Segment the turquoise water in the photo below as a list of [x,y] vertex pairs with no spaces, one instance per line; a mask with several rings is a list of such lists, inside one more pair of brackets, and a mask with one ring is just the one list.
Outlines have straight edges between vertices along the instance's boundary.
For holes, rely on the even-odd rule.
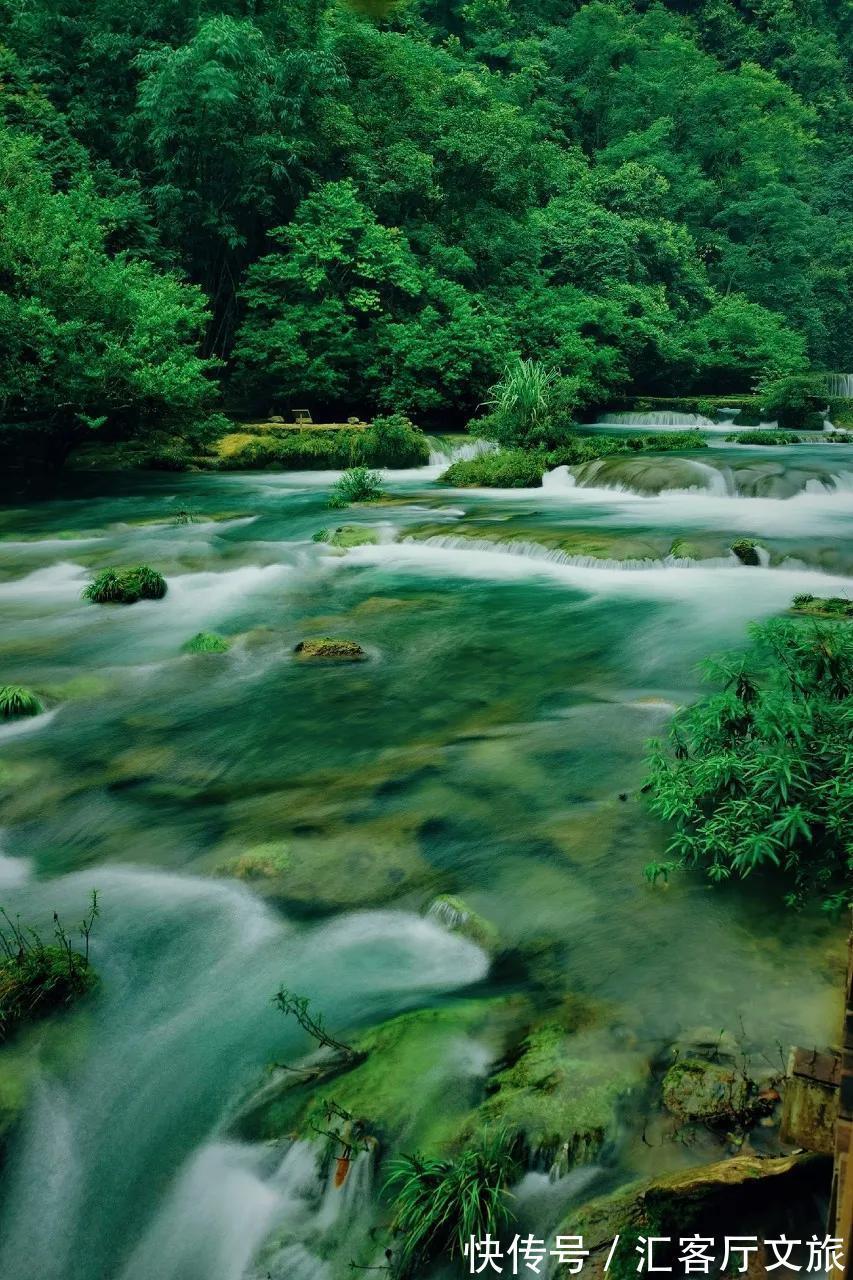
[[[602,1008],[601,1042],[651,1059],[696,1023],[732,1030],[749,1060],[778,1060],[780,1043],[825,1044],[835,1031],[841,932],[819,916],[785,914],[775,885],[717,890],[689,877],[653,889],[642,880],[642,864],[662,853],[666,836],[639,798],[645,740],[664,731],[674,706],[697,695],[696,663],[712,651],[742,643],[748,622],[784,611],[796,591],[848,594],[853,504],[841,445],[791,450],[714,448],[701,458],[659,460],[671,483],[661,493],[632,488],[633,472],[549,477],[544,491],[451,491],[435,483],[441,466],[387,475],[388,502],[339,514],[326,508],[330,474],[78,476],[59,499],[0,514],[0,679],[43,690],[49,710],[33,721],[0,727],[3,900],[33,923],[81,917],[91,887],[102,895],[92,950],[101,988],[77,1013],[25,1040],[13,1060],[28,1065],[29,1106],[6,1151],[0,1219],[0,1274],[14,1280],[231,1280],[266,1275],[326,1280],[339,1241],[372,1214],[368,1173],[334,1204],[320,1187],[305,1143],[277,1153],[234,1140],[230,1121],[269,1063],[305,1046],[269,1001],[281,982],[309,996],[342,1035],[409,1008],[473,993],[516,992],[545,1010],[571,992]],[[167,574],[165,600],[103,609],[80,599],[87,578],[100,566],[143,561]],[[498,930],[498,961],[422,914],[436,893],[459,894]],[[614,1139],[605,1173],[611,1181],[695,1160],[696,1154],[641,1148],[639,1112]],[[369,660],[352,666],[315,666],[293,656],[299,640],[326,633],[359,641]],[[370,525],[380,541],[341,554],[311,536],[342,521]],[[286,848],[287,870],[258,882],[233,879],[237,858]],[[181,645],[202,628],[231,638],[228,655],[182,655]],[[765,564],[747,570],[726,549],[737,534],[758,539]],[[675,538],[696,542],[706,560],[670,554]],[[271,1232],[279,1252],[253,1262]],[[770,494],[753,477],[775,475]],[[449,1083],[464,1068],[443,1063]]]

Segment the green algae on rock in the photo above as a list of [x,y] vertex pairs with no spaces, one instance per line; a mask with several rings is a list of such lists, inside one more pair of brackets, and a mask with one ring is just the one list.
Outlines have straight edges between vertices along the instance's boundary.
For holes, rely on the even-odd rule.
[[668,1068],[662,1083],[662,1097],[667,1110],[680,1119],[712,1123],[733,1123],[748,1114],[752,1108],[752,1088],[748,1077],[731,1064],[696,1058],[685,1058],[677,1061]]
[[222,864],[219,869],[221,874],[226,874],[242,880],[270,879],[284,873],[291,864],[291,852],[289,844],[282,841],[270,841],[253,846],[242,854]]
[[366,660],[367,655],[362,647],[356,642],[350,640],[328,637],[319,637],[300,641],[295,647],[294,652],[304,660],[313,660],[317,659],[341,662],[354,662]]
[[111,567],[101,570],[94,579],[84,590],[83,597],[97,604],[132,604],[142,600],[155,600],[163,598],[167,591],[167,585],[163,576],[158,572],[144,565],[127,568],[117,568]]
[[[239,1133],[256,1140],[295,1134],[313,1137],[328,1097],[380,1139],[384,1151],[416,1149],[427,1155],[451,1150],[477,1129],[477,1108],[483,1090],[483,1072],[501,1053],[505,1039],[524,1014],[525,1002],[513,996],[457,1002],[398,1015],[351,1039],[353,1049],[366,1056],[354,1067],[319,1077],[308,1082],[288,1074],[262,1091],[255,1105],[250,1103],[237,1123]],[[480,1063],[482,1071],[472,1069]]]
[[648,1073],[647,1064],[637,1055],[614,1048],[610,1040],[595,1031],[570,1037],[559,1023],[546,1023],[528,1033],[514,1062],[490,1081],[495,1090],[481,1108],[481,1120],[516,1133],[529,1160],[545,1161],[562,1174],[574,1165],[592,1162],[617,1129],[621,1105],[644,1086]]

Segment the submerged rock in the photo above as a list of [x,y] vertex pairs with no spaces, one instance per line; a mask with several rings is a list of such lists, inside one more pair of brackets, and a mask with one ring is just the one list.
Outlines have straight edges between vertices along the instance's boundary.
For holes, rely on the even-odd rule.
[[305,660],[321,659],[337,661],[361,661],[366,659],[367,655],[363,648],[357,643],[353,641],[328,637],[319,637],[298,642],[293,651]]
[[288,869],[291,864],[291,852],[289,844],[282,841],[270,841],[252,847],[242,854],[222,864],[220,872],[244,880],[269,879],[280,875]]

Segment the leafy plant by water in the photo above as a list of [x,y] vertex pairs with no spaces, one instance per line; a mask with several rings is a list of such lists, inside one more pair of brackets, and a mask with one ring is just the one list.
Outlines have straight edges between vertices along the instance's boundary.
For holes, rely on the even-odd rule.
[[853,619],[853,599],[845,597],[816,597],[811,594],[802,594],[794,597],[792,607],[795,611],[814,616],[835,619]]
[[[366,1054],[354,1049],[349,1045],[331,1035],[326,1028],[323,1015],[312,1015],[309,998],[298,995],[282,986],[273,998],[273,1002],[278,1009],[287,1016],[293,1017],[303,1029],[321,1048],[331,1050],[340,1064],[353,1067],[365,1059]],[[301,1070],[301,1068],[288,1067],[289,1070]]]
[[384,496],[384,490],[380,476],[363,465],[347,469],[333,487],[328,505],[333,508],[342,508],[352,503],[377,501]]
[[393,1230],[401,1241],[394,1258],[394,1270],[398,1276],[408,1276],[432,1260],[458,1257],[472,1236],[478,1240],[497,1235],[511,1218],[507,1188],[517,1174],[518,1168],[509,1137],[501,1133],[484,1135],[479,1145],[451,1158],[430,1158],[418,1155],[399,1156],[391,1161],[386,1189],[394,1194]]
[[127,568],[107,568],[101,571],[83,591],[83,597],[99,604],[117,603],[131,604],[143,599],[160,599],[166,594],[167,586],[165,579],[160,573],[144,565]]
[[24,686],[12,685],[0,686],[0,719],[6,719],[37,715],[42,712],[43,706],[40,700],[34,692]]
[[441,482],[460,487],[527,488],[540,486],[545,473],[561,465],[572,466],[609,457],[644,452],[656,453],[702,449],[707,448],[707,442],[699,432],[688,431],[656,435],[630,436],[613,436],[604,434],[573,436],[552,448],[505,448],[470,459],[452,463],[440,478]]
[[478,426],[483,435],[504,445],[538,445],[551,442],[557,427],[571,424],[569,384],[558,369],[532,359],[518,359],[506,366],[500,379],[491,386],[486,403],[491,412]]
[[91,989],[97,979],[89,964],[89,943],[92,926],[99,913],[97,893],[93,891],[89,911],[79,927],[84,949],[76,949],[58,916],[54,913],[54,941],[46,943],[36,930],[22,925],[19,917],[11,918],[4,908],[0,910],[0,1043],[6,1040],[23,1024],[69,1006]]
[[818,897],[831,910],[853,901],[853,749],[853,633],[846,627],[777,620],[751,628],[752,646],[742,655],[715,659],[705,664],[705,676],[720,689],[675,716],[668,745],[652,742],[647,792],[653,811],[675,826],[669,849],[673,860],[646,867],[651,880],[680,868],[700,868],[715,882],[763,871],[780,873],[786,885],[786,901],[793,906]]

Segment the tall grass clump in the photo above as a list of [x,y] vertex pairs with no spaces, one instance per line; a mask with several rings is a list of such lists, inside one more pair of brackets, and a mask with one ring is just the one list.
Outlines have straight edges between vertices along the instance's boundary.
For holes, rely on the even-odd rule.
[[44,707],[38,697],[26,687],[14,685],[0,686],[0,719],[9,719],[19,717],[39,715]]
[[328,505],[333,508],[342,508],[352,503],[377,501],[384,496],[384,490],[380,476],[363,465],[347,469],[333,487]]
[[484,436],[507,446],[533,446],[551,443],[571,421],[572,398],[570,382],[555,368],[531,359],[518,359],[506,367],[501,377],[490,389],[486,403],[489,413],[477,426]]
[[460,1257],[464,1246],[472,1236],[477,1240],[498,1235],[510,1218],[507,1188],[517,1174],[517,1165],[508,1136],[501,1133],[484,1136],[479,1145],[451,1158],[424,1157],[419,1155],[401,1156],[391,1161],[386,1188],[394,1194],[393,1231],[402,1240],[395,1254],[394,1270],[398,1276],[409,1276],[433,1260]]
[[675,715],[667,744],[652,742],[646,791],[653,811],[672,825],[671,861],[652,864],[645,870],[650,881],[679,868],[697,868],[714,881],[744,878],[763,871],[780,877],[789,906],[818,898],[829,911],[853,902],[853,765],[850,743],[853,726],[853,630],[809,621],[778,620],[751,627],[751,647],[743,654],[707,662],[704,675],[718,690]]
[[97,894],[93,892],[89,912],[79,927],[83,949],[76,949],[55,913],[53,942],[45,942],[35,930],[21,925],[19,918],[12,919],[4,909],[0,910],[0,1038],[2,1044],[23,1024],[67,1007],[91,989],[97,979],[89,963],[89,942],[92,926],[98,915]]
[[143,565],[129,568],[107,568],[101,571],[83,592],[83,597],[99,604],[117,603],[131,604],[143,599],[160,599],[166,594],[167,585],[163,575],[147,566]]

